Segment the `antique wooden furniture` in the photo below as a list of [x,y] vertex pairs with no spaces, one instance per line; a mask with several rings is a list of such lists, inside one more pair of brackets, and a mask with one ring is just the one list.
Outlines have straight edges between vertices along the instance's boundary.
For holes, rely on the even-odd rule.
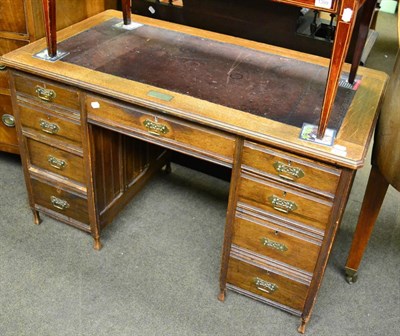
[[30,205],[38,224],[40,212],[91,233],[99,250],[101,230],[156,171],[168,163],[170,149],[230,168],[232,172],[222,255],[219,299],[224,300],[226,287],[301,317],[301,333],[309,319],[356,170],[363,165],[367,149],[375,123],[381,95],[385,87],[386,75],[369,69],[360,69],[361,83],[358,88],[339,87],[328,127],[338,131],[331,146],[300,138],[303,123],[316,124],[323,99],[328,60],[237,38],[137,16],[128,29],[122,25],[121,12],[107,11],[59,32],[59,48],[69,54],[54,63],[37,57],[46,47],[46,42],[41,40],[3,56],[3,61],[11,70],[11,91]]
[[[0,5],[0,56],[6,53],[45,36],[42,5],[42,0],[1,0]],[[0,115],[2,119],[0,123],[0,151],[15,153],[19,152],[13,117],[7,71],[4,65],[0,63]],[[71,25],[88,17],[110,8],[116,8],[116,0],[58,0],[58,11],[57,30]]]
[[[337,15],[337,20],[335,37],[327,79],[323,103],[322,104],[317,135],[318,139],[322,139],[324,135],[337,91],[342,68],[349,45],[357,14],[359,7],[367,0],[315,0],[315,2],[308,0],[271,0],[298,6],[317,10],[323,8],[325,12],[331,13]],[[56,0],[43,0],[45,19],[48,56],[54,60],[58,57],[63,57],[57,54],[56,23],[55,12]],[[130,6],[131,0],[122,0],[123,21],[125,26],[131,25],[131,11]]]
[[[349,283],[356,282],[358,275],[358,269],[378,215],[389,185],[392,185],[396,190],[400,191],[400,177],[399,173],[400,165],[400,150],[398,145],[400,142],[400,136],[399,132],[400,126],[400,52],[398,52],[396,61],[383,102],[379,120],[376,130],[372,155],[372,166],[360,214],[353,240],[345,268],[346,272],[346,278]],[[400,46],[400,21],[398,18],[398,37]]]

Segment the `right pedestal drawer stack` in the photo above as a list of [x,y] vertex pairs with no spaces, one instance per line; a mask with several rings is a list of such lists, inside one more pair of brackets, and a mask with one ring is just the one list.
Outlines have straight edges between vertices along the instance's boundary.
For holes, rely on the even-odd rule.
[[[235,214],[232,226],[231,244],[227,272],[227,288],[280,308],[296,315],[303,315],[306,305],[310,311],[317,290],[310,290],[311,286],[318,288],[326,262],[335,231],[331,226],[337,226],[341,213],[339,203],[344,202],[340,197],[336,197],[342,188],[342,169],[251,142],[245,141],[243,146],[239,181],[238,180]],[[345,185],[351,184],[347,181]]]

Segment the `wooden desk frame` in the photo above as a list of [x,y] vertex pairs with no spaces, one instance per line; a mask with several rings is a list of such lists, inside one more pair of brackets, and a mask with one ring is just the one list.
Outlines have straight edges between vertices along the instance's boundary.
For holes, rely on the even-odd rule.
[[[376,119],[382,93],[385,87],[386,75],[373,70],[361,69],[363,80],[347,110],[335,140],[335,148],[299,139],[298,127],[173,91],[66,62],[48,62],[32,56],[45,48],[45,41],[38,41],[3,57],[4,63],[10,67],[13,104],[29,201],[36,225],[40,222],[39,211],[91,234],[97,249],[101,247],[100,232],[155,172],[167,162],[168,157],[160,155],[143,167],[149,170],[126,183],[124,154],[134,156],[135,152],[114,140],[115,136],[138,140],[140,144],[155,144],[162,148],[176,150],[232,168],[232,172],[221,264],[219,300],[224,300],[227,288],[269,304],[301,317],[300,332],[304,332],[312,311],[338,227],[342,218],[355,173],[363,164]],[[312,265],[307,268],[301,263],[310,259],[309,248],[303,248],[303,258],[297,266],[273,256],[261,256],[258,252],[235,243],[233,235],[239,218],[237,214],[268,225],[279,226],[282,236],[294,237],[306,244],[312,244],[317,251],[313,254]],[[138,22],[147,27],[155,27],[252,50],[326,67],[328,60],[263,44],[146,18],[138,17]],[[234,284],[233,278],[236,274],[231,265],[237,262],[258,269],[266,275],[277,274],[280,299],[261,297],[265,292],[255,292]],[[116,160],[115,173],[123,181],[115,194],[106,177],[98,184],[100,177],[110,176],[99,170],[110,166],[101,157],[104,148],[96,148],[97,131],[105,135],[106,153],[116,153],[121,156]],[[62,31],[59,36],[65,41],[90,28],[117,18],[120,12],[107,11]],[[47,155],[54,149],[66,157],[72,154],[81,162],[80,169],[74,169],[72,175],[66,177],[53,169]],[[299,181],[290,180],[291,176],[282,176],[274,166],[281,160],[287,172],[293,172],[292,162],[300,166],[307,178]],[[148,94],[153,90],[175,97],[170,102]],[[111,191],[109,202],[98,201],[104,190]],[[60,134],[48,134],[57,127],[52,122],[61,123]],[[63,199],[67,193],[72,207],[66,206]],[[242,273],[251,278],[252,274],[244,269]],[[266,287],[270,283],[261,281],[257,284]],[[277,240],[276,231],[272,231],[272,240]],[[172,131],[163,133],[164,126]],[[259,192],[268,188],[268,194]],[[296,297],[298,287],[302,292]],[[41,159],[35,162],[35,155]],[[249,234],[257,242],[261,241]]]

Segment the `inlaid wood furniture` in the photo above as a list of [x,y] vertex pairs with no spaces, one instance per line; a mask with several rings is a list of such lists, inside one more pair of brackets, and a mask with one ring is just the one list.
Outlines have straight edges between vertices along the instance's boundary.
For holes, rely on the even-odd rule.
[[[400,177],[399,173],[400,165],[400,149],[398,145],[400,142],[400,98],[399,94],[400,90],[400,52],[398,51],[395,64],[394,69],[389,81],[388,88],[385,94],[379,119],[375,134],[372,155],[372,165],[365,194],[356,229],[345,268],[346,272],[346,278],[349,283],[355,282],[358,277],[358,270],[364,253],[371,235],[385,197],[389,185],[393,186],[397,191],[400,191]],[[400,46],[400,20],[398,16],[398,46]],[[398,204],[398,210],[400,214],[400,204]]]
[[41,40],[4,56],[2,61],[11,69],[11,91],[30,205],[38,223],[40,212],[91,233],[96,248],[100,248],[100,232],[155,172],[168,163],[169,152],[173,150],[230,168],[232,172],[222,255],[219,299],[224,300],[227,288],[302,317],[300,332],[304,331],[317,295],[337,229],[341,220],[356,170],[363,165],[367,149],[375,123],[381,95],[386,84],[386,75],[372,70],[360,69],[361,83],[358,88],[339,87],[328,127],[338,131],[331,146],[299,138],[303,123],[315,124],[319,119],[329,61],[321,58],[246,40],[137,16],[130,31],[122,27],[121,12],[108,11],[59,32],[59,48],[69,54],[60,60],[51,62],[36,57],[47,45]]
[[[43,9],[41,0],[1,0],[0,5],[0,56],[13,50],[45,36]],[[0,127],[0,151],[15,153],[19,152],[10,95],[7,70],[4,65],[0,63],[0,114],[1,118]],[[79,21],[110,8],[116,8],[116,0],[58,0],[58,11],[57,29],[61,29]]]

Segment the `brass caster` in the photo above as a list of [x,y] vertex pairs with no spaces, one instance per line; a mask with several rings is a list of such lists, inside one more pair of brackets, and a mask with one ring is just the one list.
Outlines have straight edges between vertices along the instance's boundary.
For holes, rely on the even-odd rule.
[[352,284],[356,282],[358,278],[358,275],[357,270],[352,269],[347,267],[345,267],[346,281],[350,284]]

